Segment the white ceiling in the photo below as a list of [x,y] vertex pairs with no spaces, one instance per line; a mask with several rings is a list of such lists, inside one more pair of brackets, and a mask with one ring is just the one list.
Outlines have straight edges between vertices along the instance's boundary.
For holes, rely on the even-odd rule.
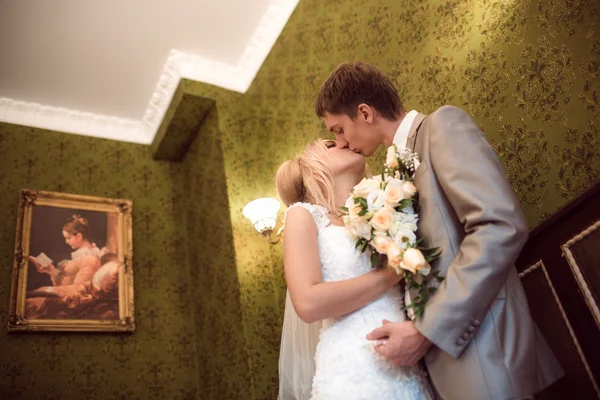
[[240,92],[246,91],[297,4],[298,0],[69,0],[0,0],[0,121],[9,122],[75,133],[141,143],[151,143],[180,77],[195,79]]

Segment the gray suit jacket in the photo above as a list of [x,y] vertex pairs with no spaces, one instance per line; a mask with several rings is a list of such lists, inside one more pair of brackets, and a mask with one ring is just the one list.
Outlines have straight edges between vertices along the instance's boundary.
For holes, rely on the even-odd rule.
[[415,174],[414,183],[418,189],[420,209],[419,235],[424,238],[424,246],[441,247],[442,255],[434,264],[445,278],[437,291],[429,300],[423,314],[415,323],[416,328],[434,344],[424,358],[437,398],[454,400],[517,399],[528,397],[548,386],[563,375],[561,368],[532,320],[524,291],[514,263],[528,237],[528,228],[517,200],[499,159],[482,132],[468,114],[456,107],[444,106],[428,116],[419,113],[410,130],[407,145],[418,153],[421,163]]

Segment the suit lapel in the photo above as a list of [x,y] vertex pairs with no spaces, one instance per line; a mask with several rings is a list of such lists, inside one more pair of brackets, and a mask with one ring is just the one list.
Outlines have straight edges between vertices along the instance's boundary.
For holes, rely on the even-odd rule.
[[413,122],[409,131],[406,147],[412,151],[414,151],[414,148],[418,131],[419,128],[424,120],[424,119],[428,116],[422,113],[418,113]]

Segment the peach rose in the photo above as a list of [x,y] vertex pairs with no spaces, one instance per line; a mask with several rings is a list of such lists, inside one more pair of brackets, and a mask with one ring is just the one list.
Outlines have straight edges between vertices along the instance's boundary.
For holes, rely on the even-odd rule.
[[379,231],[387,231],[391,225],[393,221],[393,209],[387,206],[380,209],[375,213],[370,221],[371,226]]
[[369,194],[374,190],[379,188],[379,183],[372,179],[363,178],[353,189],[353,192],[355,196],[361,197],[366,199]]
[[417,271],[421,272],[423,276],[424,275],[429,275],[430,269],[421,251],[417,249],[413,248],[408,248],[404,253],[402,259],[403,268],[408,270],[412,272],[413,274]]
[[405,195],[403,187],[403,182],[396,179],[391,179],[388,183],[385,189],[385,199],[386,203],[393,207],[398,206],[401,201],[405,198]]
[[376,232],[371,244],[379,254],[387,254],[389,246],[393,243],[391,238],[384,232]]
[[401,249],[393,242],[389,245],[387,254],[388,260],[388,264],[400,275],[401,271],[402,256]]
[[416,194],[417,190],[417,189],[413,183],[409,181],[405,181],[402,186],[402,189],[404,193],[404,199],[408,199],[412,197]]

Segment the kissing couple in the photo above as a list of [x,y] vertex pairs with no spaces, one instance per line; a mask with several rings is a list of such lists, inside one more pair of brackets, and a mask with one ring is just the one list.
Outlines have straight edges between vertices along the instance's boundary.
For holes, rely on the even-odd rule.
[[[528,237],[528,228],[517,199],[499,158],[472,117],[457,107],[444,106],[428,115],[404,108],[390,79],[375,67],[361,62],[342,64],[335,69],[319,91],[315,110],[336,140],[318,140],[308,144],[300,157],[283,162],[276,175],[277,192],[285,205],[284,268],[288,287],[279,362],[279,400],[356,400],[361,399],[396,400],[446,399],[451,400],[527,400],[564,375],[549,347],[532,320],[524,291],[514,263]],[[369,255],[356,249],[356,241],[348,232],[341,210],[354,188],[365,177],[365,157],[371,156],[381,144],[415,152],[420,161],[412,179],[418,193],[418,234],[426,247],[439,247],[442,255],[431,263],[443,279],[418,316],[406,314],[415,295],[403,281],[403,275],[383,265],[373,269]]]

